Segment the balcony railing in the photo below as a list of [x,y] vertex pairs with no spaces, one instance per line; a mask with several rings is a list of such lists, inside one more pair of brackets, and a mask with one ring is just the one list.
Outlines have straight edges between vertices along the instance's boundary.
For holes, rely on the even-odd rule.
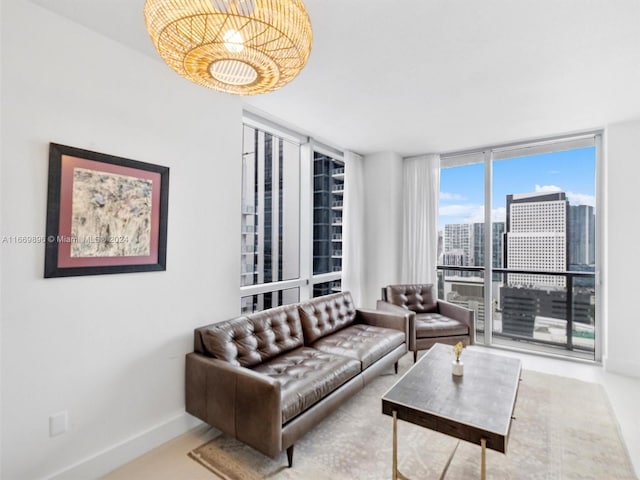
[[[547,271],[492,268],[492,293],[490,306],[493,323],[492,335],[495,343],[525,342],[543,347],[561,348],[569,355],[595,359],[595,273],[591,271]],[[484,336],[485,314],[484,281],[485,267],[439,266],[438,297],[475,310],[478,337]]]

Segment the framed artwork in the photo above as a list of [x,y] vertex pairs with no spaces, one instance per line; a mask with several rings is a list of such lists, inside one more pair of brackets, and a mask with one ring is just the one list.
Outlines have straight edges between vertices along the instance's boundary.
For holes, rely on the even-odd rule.
[[170,168],[52,143],[49,150],[49,166],[45,261],[44,278],[166,270],[167,222],[169,175]]

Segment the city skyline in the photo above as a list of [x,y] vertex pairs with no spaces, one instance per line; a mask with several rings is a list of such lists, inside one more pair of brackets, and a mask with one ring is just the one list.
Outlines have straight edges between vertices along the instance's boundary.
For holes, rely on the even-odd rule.
[[[565,192],[570,205],[586,205],[595,207],[595,147],[583,148],[495,161],[493,165],[492,220],[502,222],[506,221],[506,199],[508,194],[517,194],[551,192]],[[484,164],[479,163],[441,169],[440,186],[440,200],[438,230],[443,230],[445,224],[479,223],[484,221]]]

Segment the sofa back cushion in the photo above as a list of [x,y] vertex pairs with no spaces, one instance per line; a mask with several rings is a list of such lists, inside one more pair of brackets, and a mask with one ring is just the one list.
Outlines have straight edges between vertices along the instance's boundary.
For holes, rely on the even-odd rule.
[[356,316],[356,310],[349,292],[343,292],[334,294],[318,297],[306,302],[299,304],[300,316],[304,337],[305,345],[310,345],[318,339],[323,337],[354,323]]
[[413,285],[390,285],[385,288],[386,294],[386,301],[418,313],[428,313],[437,312],[437,298],[435,294],[434,284],[415,284]]
[[196,329],[195,349],[196,351],[233,364],[248,367],[254,366],[278,355],[302,346],[303,342],[302,329],[299,313],[296,305],[286,305],[226,321],[210,325]]

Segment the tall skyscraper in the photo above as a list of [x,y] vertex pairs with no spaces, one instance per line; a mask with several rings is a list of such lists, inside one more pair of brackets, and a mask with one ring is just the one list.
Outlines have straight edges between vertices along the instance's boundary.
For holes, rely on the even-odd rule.
[[475,266],[484,266],[484,223],[475,222],[477,223],[473,223],[472,228],[473,235],[472,254],[471,264]]
[[591,266],[595,265],[595,222],[594,207],[585,205],[571,205],[569,211],[569,262],[571,270],[578,269],[584,269],[585,265]]
[[468,266],[473,264],[471,263],[473,250],[473,224],[445,224],[444,241],[444,255],[451,254],[461,255],[462,257],[458,264],[459,265]]
[[[342,229],[344,182],[344,164],[328,156],[314,151],[313,170],[314,174],[313,237],[313,275],[334,272],[342,271]],[[339,291],[339,281],[314,285],[314,296],[323,295]]]
[[[568,204],[565,193],[561,192],[507,195],[506,205],[507,215],[505,242],[505,260],[506,268],[516,270],[551,271],[565,271],[568,266],[567,243]],[[557,318],[566,318],[565,310],[567,301],[561,302],[561,296],[567,294],[562,289],[567,284],[564,276],[509,273],[507,277],[507,284],[500,288],[500,303],[502,307],[502,333],[529,338],[533,337],[535,322],[538,316]]]
[[[567,221],[568,203],[564,192],[539,193],[507,195],[506,250],[506,268],[517,270],[556,271],[565,271],[568,266],[567,243]],[[553,286],[564,287],[566,282],[563,276],[519,274],[508,274],[508,282],[511,285],[540,286]]]
[[[505,222],[492,222],[492,267],[497,268],[502,268],[503,264],[504,250],[503,241],[505,226]],[[473,257],[472,264],[476,266],[486,266],[484,260],[484,250],[485,246],[484,235],[484,223],[473,223]]]

